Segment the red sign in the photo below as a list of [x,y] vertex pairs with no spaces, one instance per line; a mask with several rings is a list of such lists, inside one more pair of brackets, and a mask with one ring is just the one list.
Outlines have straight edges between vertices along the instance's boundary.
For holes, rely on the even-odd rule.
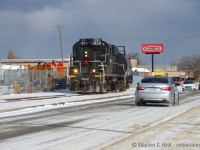
[[147,54],[156,54],[164,52],[163,51],[163,44],[142,44],[142,53]]

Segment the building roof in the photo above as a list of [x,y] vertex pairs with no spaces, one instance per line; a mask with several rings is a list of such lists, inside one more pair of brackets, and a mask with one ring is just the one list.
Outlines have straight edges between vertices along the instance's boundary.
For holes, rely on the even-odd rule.
[[[55,61],[62,61],[62,59],[5,59],[1,59],[0,62],[1,63],[32,63],[45,62],[54,60]],[[65,62],[69,62],[69,58],[67,58],[63,59],[64,61]]]
[[[155,64],[154,67],[154,71],[177,71],[178,67],[177,69],[177,66],[173,65],[159,65]],[[145,68],[149,70],[152,70],[152,65],[138,65],[139,68]]]
[[15,65],[17,66],[13,65],[0,65],[0,70],[15,70],[24,69],[24,67],[22,66]]
[[150,72],[150,70],[143,68],[132,68],[132,71],[143,72]]

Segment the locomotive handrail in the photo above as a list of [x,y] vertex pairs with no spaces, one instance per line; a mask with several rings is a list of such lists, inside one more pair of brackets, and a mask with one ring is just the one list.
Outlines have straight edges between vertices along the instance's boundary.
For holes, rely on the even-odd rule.
[[[105,73],[104,66],[107,66],[103,64],[103,61],[96,60],[94,61],[88,61],[93,63],[97,62],[102,64],[97,66],[101,66],[103,71],[103,82],[102,83],[106,82],[105,81]],[[75,63],[79,63],[80,71],[82,76],[82,64],[81,66],[82,62],[83,61],[74,61]]]
[[78,63],[82,62],[80,61],[74,61],[72,62]]
[[[106,62],[107,61],[106,56],[110,55],[109,54],[105,54],[105,60],[103,61],[98,60],[92,61],[88,61],[91,62]],[[71,61],[74,63],[81,63],[83,61]]]
[[82,77],[82,72],[81,63],[79,62],[80,69],[81,75]]
[[124,68],[125,65],[123,64],[115,63],[111,63],[113,64],[121,66],[123,66],[123,71],[126,72]]
[[[123,50],[124,55],[126,55],[125,46],[117,46],[118,48],[122,47],[123,48],[122,52]],[[121,51],[120,48],[119,51]]]
[[104,83],[105,81],[105,71],[102,63],[104,62],[101,62],[103,73],[103,82],[101,81],[99,82]]

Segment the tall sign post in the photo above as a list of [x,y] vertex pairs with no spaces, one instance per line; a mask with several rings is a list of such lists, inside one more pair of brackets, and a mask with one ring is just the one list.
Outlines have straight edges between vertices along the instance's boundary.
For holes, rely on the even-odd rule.
[[154,72],[154,54],[159,54],[163,52],[163,44],[142,44],[142,53],[145,54],[151,54],[152,56],[152,72]]

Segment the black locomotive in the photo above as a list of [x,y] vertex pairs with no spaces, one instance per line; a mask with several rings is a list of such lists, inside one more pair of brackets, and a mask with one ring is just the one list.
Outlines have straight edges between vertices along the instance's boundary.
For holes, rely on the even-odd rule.
[[85,39],[81,39],[73,45],[73,49],[72,54],[70,58],[69,81],[69,90],[82,93],[89,92],[97,92],[101,93],[109,91],[124,91],[129,87],[132,82],[132,71],[131,64],[127,59],[124,46],[117,46],[109,44],[100,38],[89,38]]

